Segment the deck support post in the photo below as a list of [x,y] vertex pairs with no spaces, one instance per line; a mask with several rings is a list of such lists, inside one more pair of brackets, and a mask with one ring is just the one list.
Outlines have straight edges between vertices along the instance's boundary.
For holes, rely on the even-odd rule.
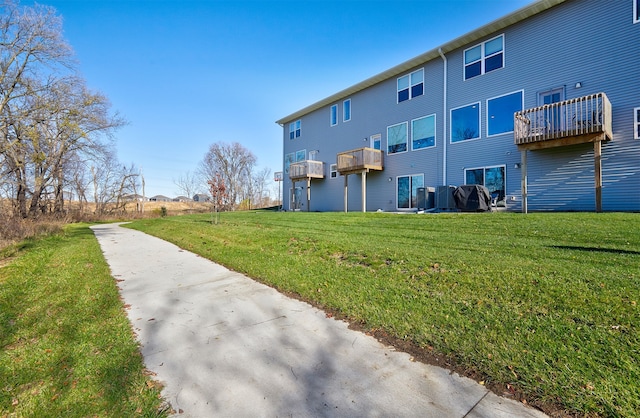
[[347,213],[348,211],[348,174],[345,174],[344,177],[344,212]]
[[594,165],[595,187],[596,212],[602,212],[602,176],[601,153],[601,140],[596,140],[594,143]]
[[361,183],[362,193],[362,212],[366,212],[366,170],[362,172],[361,176],[361,180],[362,184]]
[[521,166],[520,164],[521,172],[521,183],[522,205],[522,213],[528,213],[528,198],[527,193],[528,195],[527,186],[528,188],[527,181],[527,150],[525,149],[521,151]]
[[311,180],[309,177],[307,180],[307,188],[306,192],[307,200],[307,212],[311,211],[310,210],[310,190]]

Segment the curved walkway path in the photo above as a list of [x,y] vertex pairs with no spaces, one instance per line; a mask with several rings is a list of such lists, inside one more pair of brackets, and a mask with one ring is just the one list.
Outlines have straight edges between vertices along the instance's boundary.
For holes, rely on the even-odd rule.
[[411,361],[410,356],[383,345],[373,338],[348,328],[347,323],[329,318],[321,311],[305,303],[284,296],[273,289],[157,238],[113,224],[92,226],[128,309],[127,313],[139,340],[146,366],[164,384],[163,395],[180,417],[529,417],[545,417],[542,413],[512,400],[499,397],[474,381],[437,367]]

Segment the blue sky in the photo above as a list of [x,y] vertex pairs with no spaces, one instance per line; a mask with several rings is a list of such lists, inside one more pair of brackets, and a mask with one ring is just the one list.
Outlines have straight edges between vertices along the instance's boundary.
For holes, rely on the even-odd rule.
[[[144,170],[147,196],[161,194],[173,197],[181,193],[173,181],[188,172],[194,172],[211,144],[218,142],[238,142],[256,154],[259,168],[267,167],[273,172],[282,170],[282,129],[275,121],[319,100],[442,44],[532,2],[528,0],[349,0],[335,1],[313,0],[286,1],[148,0],[39,0],[41,4],[53,6],[64,19],[64,35],[74,49],[83,75],[91,89],[103,92],[111,100],[113,108],[130,122],[116,133],[119,160],[126,165],[133,163]],[[22,0],[23,6],[34,3]]]

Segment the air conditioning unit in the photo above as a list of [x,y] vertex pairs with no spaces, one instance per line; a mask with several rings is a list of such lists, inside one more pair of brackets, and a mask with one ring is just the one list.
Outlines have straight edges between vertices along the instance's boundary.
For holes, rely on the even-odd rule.
[[454,196],[453,194],[456,188],[455,186],[437,186],[435,194],[435,199],[436,209],[441,210],[455,210],[456,206]]
[[417,190],[417,211],[423,210],[427,210],[435,208],[435,188],[431,187],[418,187]]

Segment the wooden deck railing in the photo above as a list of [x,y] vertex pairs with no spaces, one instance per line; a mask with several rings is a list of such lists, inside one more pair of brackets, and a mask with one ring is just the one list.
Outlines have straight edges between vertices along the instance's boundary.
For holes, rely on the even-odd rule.
[[383,170],[383,164],[382,151],[366,147],[343,152],[337,154],[337,171],[341,174],[346,174],[363,171],[374,170]]
[[604,139],[612,139],[611,104],[605,93],[599,93],[529,109],[514,113],[514,143],[523,148],[528,148],[532,147],[541,148],[585,142],[592,142],[600,135],[604,134]]
[[301,161],[291,164],[289,168],[289,175],[290,179],[295,180],[315,178],[324,178],[324,162],[320,161],[306,160],[305,161]]

